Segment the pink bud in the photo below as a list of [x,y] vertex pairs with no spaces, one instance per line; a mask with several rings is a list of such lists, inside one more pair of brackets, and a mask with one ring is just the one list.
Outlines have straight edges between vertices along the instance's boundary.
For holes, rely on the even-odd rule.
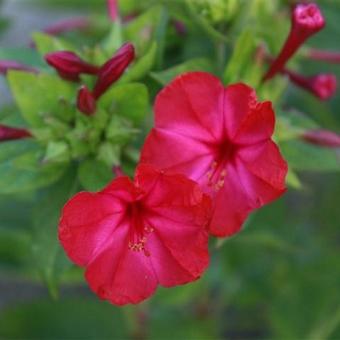
[[85,17],[74,17],[76,18],[71,18],[63,20],[53,24],[50,26],[46,28],[42,31],[50,35],[58,35],[66,32],[78,30],[82,30],[86,29],[90,27],[91,23],[89,19]]
[[80,81],[79,74],[97,74],[99,68],[84,61],[78,56],[74,53],[69,51],[60,51],[56,52],[49,53],[45,55],[45,59],[48,64],[55,68],[62,78],[73,81]]
[[131,63],[135,56],[134,48],[131,43],[126,43],[118,50],[114,56],[101,67],[98,73],[98,78],[93,91],[93,96],[97,99],[116,81],[120,78],[130,63]]
[[118,0],[107,0],[107,3],[109,16],[112,21],[116,21],[119,16]]
[[340,52],[338,51],[332,51],[313,49],[309,49],[306,55],[308,58],[319,61],[324,61],[329,63],[340,64]]
[[17,70],[29,72],[34,73],[38,73],[38,70],[37,70],[33,68],[22,64],[15,61],[9,60],[0,60],[0,74],[2,74],[6,75],[9,70]]
[[301,87],[310,92],[322,100],[327,100],[335,94],[337,87],[337,81],[336,77],[332,74],[321,74],[310,77],[306,77],[299,74],[295,72],[285,69],[283,73],[288,75],[289,79],[295,84]]
[[30,132],[25,129],[11,127],[0,124],[0,142],[2,142],[12,140],[16,140],[30,137],[32,136]]
[[79,111],[87,115],[92,115],[95,113],[96,109],[96,101],[93,95],[85,85],[80,88],[80,89],[78,93],[77,103],[77,107]]
[[310,3],[311,4],[297,4],[293,10],[291,20],[291,30],[278,56],[271,65],[263,79],[265,80],[271,79],[275,75],[282,70],[287,62],[299,48],[308,38],[322,29],[325,25],[325,21],[319,8],[316,4]]
[[304,132],[301,136],[306,142],[321,146],[323,146],[331,148],[339,148],[340,146],[340,135],[335,133],[331,131],[319,129],[320,130],[311,130]]

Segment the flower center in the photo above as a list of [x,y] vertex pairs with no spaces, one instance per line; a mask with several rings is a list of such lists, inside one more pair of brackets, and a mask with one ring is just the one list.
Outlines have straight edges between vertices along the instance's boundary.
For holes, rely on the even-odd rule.
[[145,256],[150,256],[149,251],[145,247],[147,239],[147,235],[153,232],[155,230],[150,226],[145,224],[145,221],[143,217],[143,206],[140,201],[136,201],[129,204],[126,211],[126,215],[130,222],[129,239],[128,247],[130,250],[138,252],[143,251]]
[[237,146],[228,140],[226,140],[214,146],[214,152],[215,156],[213,161],[206,175],[208,180],[207,185],[215,191],[219,191],[223,187],[225,182],[225,178],[227,175],[227,168],[228,164],[232,162],[236,154],[237,150]]

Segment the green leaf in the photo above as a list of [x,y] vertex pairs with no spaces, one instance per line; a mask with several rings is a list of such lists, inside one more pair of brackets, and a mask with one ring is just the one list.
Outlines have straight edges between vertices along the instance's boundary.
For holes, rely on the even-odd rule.
[[104,94],[100,101],[100,104],[111,113],[115,114],[133,121],[137,126],[144,119],[148,110],[149,104],[148,95],[148,91],[147,87],[143,84],[137,83],[130,83],[128,84],[119,84],[113,87],[108,91]]
[[111,305],[86,297],[80,297],[69,299],[65,298],[59,301],[53,301],[46,299],[32,301],[34,302],[18,305],[16,304],[6,309],[1,311],[0,320],[0,337],[4,339],[83,339],[91,340],[106,339],[128,339],[125,323],[120,309],[115,308]]
[[32,241],[33,245],[32,249],[34,262],[35,267],[42,278],[46,283],[52,296],[56,297],[58,293],[58,285],[63,274],[71,265],[66,256],[59,243],[57,233],[58,222],[61,209],[66,202],[77,190],[78,183],[76,167],[70,166],[61,179],[52,186],[40,192],[37,201],[36,208],[34,212],[34,233]]
[[165,85],[175,78],[177,76],[183,73],[188,72],[196,71],[213,72],[213,67],[209,59],[205,58],[195,58],[187,61],[183,63],[170,68],[160,72],[151,72],[150,76],[161,84]]
[[78,177],[81,184],[85,190],[92,191],[99,191],[113,179],[112,167],[110,167],[102,161],[93,159],[88,159],[80,164],[78,171]]
[[103,44],[103,48],[108,56],[110,58],[113,54],[123,43],[122,26],[120,21],[119,19],[112,23],[112,26],[109,35],[105,40]]
[[156,58],[157,52],[157,44],[155,41],[150,47],[146,54],[139,58],[136,62],[136,63],[131,66],[121,79],[120,82],[130,82],[141,79],[146,75],[150,72],[149,71],[153,68]]
[[156,5],[137,17],[137,18],[126,24],[123,34],[126,41],[131,41],[134,45],[137,51],[137,55],[143,55],[150,47],[152,43],[156,28],[160,20],[161,16],[161,6]]
[[33,34],[33,40],[35,44],[38,51],[41,55],[43,57],[48,53],[56,51],[64,50],[71,51],[77,53],[79,52],[77,48],[73,45],[67,41],[66,41],[61,38],[52,36],[44,33],[38,32]]
[[17,71],[10,71],[8,75],[9,84],[13,95],[26,121],[33,127],[46,127],[46,121],[51,117],[57,117],[59,112],[65,108],[59,103],[65,100],[72,101],[74,94],[72,85],[56,76],[42,73],[38,75]]
[[280,148],[282,152],[284,157],[287,161],[290,167],[291,167],[295,170],[316,171],[340,171],[340,155],[336,150],[312,145],[301,141],[294,140],[281,143]]
[[295,189],[302,189],[302,183],[301,183],[299,178],[295,172],[290,168],[288,171],[286,179],[286,183],[290,186]]
[[239,37],[234,48],[233,53],[227,65],[223,75],[223,79],[224,83],[228,84],[241,81],[246,81],[248,66],[253,64],[254,55],[253,54],[255,50],[256,46],[256,40],[253,32],[250,28],[246,28]]
[[26,47],[17,47],[13,48],[13,47],[9,48],[7,47],[5,48],[0,48],[0,59],[11,60],[17,61],[29,66],[36,67],[40,67],[44,65],[40,56],[36,50],[31,48]]
[[16,141],[0,144],[0,193],[14,193],[38,189],[47,185],[57,180],[63,173],[65,169],[65,164],[45,164],[41,162],[43,154],[43,150],[36,144],[32,141],[26,140]]
[[66,162],[70,161],[70,152],[69,147],[67,143],[63,141],[50,141],[47,146],[46,153],[43,159],[43,162]]

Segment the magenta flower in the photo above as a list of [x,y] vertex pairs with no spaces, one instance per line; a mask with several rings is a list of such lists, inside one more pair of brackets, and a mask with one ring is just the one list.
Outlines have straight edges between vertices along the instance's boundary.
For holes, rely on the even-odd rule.
[[318,32],[325,26],[325,21],[319,8],[316,4],[310,3],[312,4],[298,4],[293,10],[291,20],[291,30],[277,58],[275,59],[264,77],[264,80],[269,80],[278,73],[282,71],[287,62],[298,49],[309,37]]
[[258,102],[254,89],[244,84],[235,84],[224,87],[218,78],[207,73],[199,72],[192,72],[177,77],[158,94],[155,103],[155,125],[147,139],[142,150],[141,161],[175,173],[182,173],[198,183],[213,199],[213,215],[210,224],[210,232],[216,236],[229,236],[239,231],[250,212],[276,199],[285,192],[285,178],[287,171],[287,165],[278,148],[271,138],[274,130],[275,116],[270,102]]

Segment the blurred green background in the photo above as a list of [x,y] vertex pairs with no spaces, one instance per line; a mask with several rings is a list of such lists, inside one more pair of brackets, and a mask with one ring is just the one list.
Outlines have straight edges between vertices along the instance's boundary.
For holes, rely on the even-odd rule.
[[[212,264],[202,279],[190,285],[169,289],[159,289],[156,295],[140,306],[118,308],[98,300],[81,279],[80,270],[74,269],[67,272],[62,279],[63,284],[58,297],[53,298],[32,269],[32,261],[49,261],[44,252],[39,249],[33,249],[36,236],[44,238],[44,230],[37,230],[31,222],[31,213],[36,208],[31,193],[18,196],[0,196],[0,339],[120,339],[124,338],[171,339],[340,339],[340,172],[326,171],[320,174],[315,171],[315,164],[324,161],[315,154],[310,154],[311,162],[295,160],[295,168],[303,185],[301,190],[290,189],[283,198],[253,214],[244,230],[217,248],[213,241],[211,246]],[[41,29],[53,21],[74,15],[97,14],[105,20],[105,1],[80,1],[44,0],[37,1],[7,0],[2,3],[0,13],[0,59],[12,57],[27,63],[36,63],[34,52],[26,48],[30,38],[30,32]],[[340,132],[340,98],[337,94],[331,101],[322,102],[291,85],[285,95],[284,105],[305,113],[325,128]],[[327,26],[323,32],[309,41],[308,46],[330,49],[340,49],[340,0],[319,0],[320,5],[326,18]],[[182,55],[182,61],[188,55],[207,55],[207,44],[200,32],[191,31]],[[299,68],[306,74],[314,74],[320,72],[333,72],[340,78],[340,66],[303,60]],[[5,80],[0,80],[0,105],[4,106],[10,99]],[[175,44],[169,54],[168,67],[180,60]],[[46,206],[38,208],[44,209],[47,216],[59,213],[48,209],[51,197],[47,197]],[[82,36],[78,38],[91,41],[91,37]],[[58,267],[58,262],[51,262],[51,267]],[[338,165],[340,168],[340,156],[338,152]]]

